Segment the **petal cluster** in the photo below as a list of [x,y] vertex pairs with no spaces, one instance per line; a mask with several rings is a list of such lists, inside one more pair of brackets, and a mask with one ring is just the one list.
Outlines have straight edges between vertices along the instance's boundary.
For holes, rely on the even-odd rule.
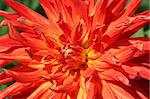
[[[51,0],[39,0],[47,16],[47,18],[39,14],[14,0],[4,0],[16,13],[11,13],[3,11],[0,11],[0,16],[4,17],[4,19],[1,23],[2,26],[9,26],[9,33],[0,37],[0,66],[3,70],[0,74],[0,84],[5,84],[14,81],[16,82],[0,92],[0,99],[6,98],[6,97],[14,99],[148,99],[148,86],[147,82],[150,78],[149,63],[150,39],[142,37],[134,38],[129,37],[150,21],[149,11],[145,11],[136,15],[134,14],[142,0],[132,0],[125,6],[128,0]],[[12,62],[18,62],[21,64],[8,69],[4,69],[5,65]]]

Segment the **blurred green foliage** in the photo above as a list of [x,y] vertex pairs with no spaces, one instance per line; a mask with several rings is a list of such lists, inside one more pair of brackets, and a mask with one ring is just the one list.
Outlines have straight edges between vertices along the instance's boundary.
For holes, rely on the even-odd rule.
[[[44,11],[39,3],[39,0],[15,0],[27,6],[37,12],[41,14],[46,17],[45,13],[44,12]],[[145,27],[141,29],[136,33],[131,37],[150,37],[150,31],[149,26],[145,26]],[[143,0],[143,3],[142,1],[141,5],[138,10],[137,13],[142,12],[142,11],[150,9],[149,4],[149,0]],[[4,1],[5,0],[0,0],[0,10],[3,10],[9,12],[13,12],[13,10],[8,6],[7,5]],[[0,36],[6,34],[8,31],[8,27],[4,27],[0,26]],[[17,65],[19,65],[18,63],[14,62],[12,63],[7,65],[2,68],[8,69]],[[4,89],[5,88],[15,82],[11,82],[9,83],[8,83],[4,85],[0,85],[0,90]],[[3,20],[2,16],[1,18],[0,16],[0,23],[1,21],[2,20]],[[0,69],[0,73],[1,72],[4,70]]]
[[2,90],[6,88],[15,82],[15,81],[11,82],[10,82],[6,84],[2,85],[0,85],[0,90]]
[[15,66],[19,66],[21,64],[17,62],[13,62],[8,64],[2,67],[5,69],[8,69],[14,67]]

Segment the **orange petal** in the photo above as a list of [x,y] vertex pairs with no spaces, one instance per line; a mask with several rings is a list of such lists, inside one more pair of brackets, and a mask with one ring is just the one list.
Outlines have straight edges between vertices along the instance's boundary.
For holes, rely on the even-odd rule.
[[[108,80],[110,80],[119,81],[128,86],[129,86],[129,80],[128,79],[122,72],[111,69],[107,69],[109,70],[106,70],[99,75],[101,76],[102,75],[106,76],[106,78],[106,79],[105,78],[105,77],[101,79]],[[108,77],[108,78],[107,79],[107,77]]]
[[144,26],[149,23],[150,20],[149,15],[150,17],[149,13],[150,15],[150,11],[145,11],[141,13],[140,13],[135,16],[133,16],[137,19],[132,23],[134,24],[132,24],[127,28],[125,29],[119,39],[131,37],[130,36],[135,33]]
[[7,97],[5,96],[11,96],[11,95],[20,91],[26,87],[28,86],[28,84],[24,84],[17,82],[14,83],[14,84],[8,87],[2,91],[0,91],[0,98],[3,99]]
[[4,17],[11,20],[15,20],[20,17],[18,14],[14,13],[5,12],[0,10],[0,16]]
[[28,99],[32,99],[40,97],[40,95],[44,94],[49,88],[50,90],[50,88],[52,85],[52,83],[48,82],[44,82],[46,83],[42,83],[35,91],[31,93],[31,95],[26,98]]
[[150,80],[150,71],[149,73],[150,70],[148,68],[141,66],[133,66],[132,69],[133,69],[138,73],[140,77]]
[[[31,21],[36,22],[40,24],[48,24],[48,21],[45,19],[47,18],[45,18],[39,14],[35,12],[23,5],[19,3],[14,0],[5,0],[6,3],[14,10],[21,15],[29,19],[29,20],[33,20]],[[19,8],[20,9],[17,8],[18,6]]]
[[102,97],[105,98],[117,99],[117,98],[115,94],[110,86],[106,81],[102,80],[102,87],[103,85],[102,90]]
[[131,0],[124,10],[121,12],[123,13],[122,17],[126,16],[130,16],[134,14],[137,9],[142,1],[143,0]]
[[8,77],[10,78],[7,78],[0,80],[0,85],[3,84],[5,84],[14,80],[12,77]]
[[[113,91],[117,98],[125,99],[129,98],[130,99],[135,99],[134,95],[131,94],[122,88],[120,88],[122,87],[111,83],[109,83],[109,85]],[[136,93],[135,92],[135,94],[136,94]]]
[[95,82],[93,81],[92,80],[93,77],[91,76],[85,83],[86,89],[87,99],[95,99],[95,97],[97,92],[95,91],[97,91],[96,88]]
[[[112,12],[114,15],[118,15],[118,14],[122,8],[126,4],[127,0],[113,0],[113,6],[112,5],[110,5],[110,10],[112,10]],[[117,6],[116,3],[117,3]],[[113,7],[113,6],[115,6]]]
[[[54,22],[57,22],[59,18],[59,12],[56,7],[57,7],[56,2],[57,1],[51,0],[52,1],[46,0],[40,0],[40,4],[44,7],[43,8],[45,11],[47,15],[51,22],[52,20],[52,24]],[[60,4],[60,6],[61,6],[61,5]]]
[[47,74],[47,73],[41,70],[39,70],[32,72],[27,72],[29,73],[23,72],[18,72],[10,70],[5,70],[6,74],[7,74],[16,79],[17,81],[22,82],[28,82],[40,80],[43,75]]
[[51,89],[55,91],[62,92],[69,92],[75,90],[77,87],[78,89],[78,83],[76,82],[72,82],[67,84],[57,86],[52,88]]
[[[21,47],[24,46],[20,43],[14,40],[10,39],[8,35],[7,34],[2,36],[1,35],[0,42],[0,52],[4,52],[8,51],[8,52],[13,50],[14,49],[19,48],[17,47]],[[8,41],[9,41],[9,42],[8,43]],[[12,43],[9,43],[10,42]]]
[[96,3],[95,8],[95,13],[93,19],[93,24],[91,25],[95,26],[100,25],[100,26],[104,24],[105,22],[106,12],[106,8],[107,6],[106,5],[108,4],[108,0],[100,0]]
[[94,12],[93,14],[95,3],[97,2],[94,0],[89,0],[89,10],[88,10],[89,12],[89,16],[93,16]]

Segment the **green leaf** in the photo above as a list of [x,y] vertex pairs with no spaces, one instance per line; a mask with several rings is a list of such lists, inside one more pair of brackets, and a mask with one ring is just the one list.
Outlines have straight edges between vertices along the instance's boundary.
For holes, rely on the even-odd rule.
[[140,37],[144,37],[144,33],[143,28],[141,29],[137,32],[131,36],[131,38]]
[[6,27],[3,26],[0,26],[0,36],[4,35],[4,34],[8,33],[8,27],[4,26]]
[[2,90],[6,88],[16,82],[14,81],[8,83],[7,84],[1,85],[0,86],[0,90]]
[[13,62],[6,65],[2,67],[6,69],[7,69],[11,68],[15,66],[19,66],[21,64],[17,62]]
[[39,0],[32,0],[30,7],[31,8],[34,10],[39,7],[40,3],[39,4]]
[[150,29],[146,31],[145,32],[145,37],[150,37]]
[[3,72],[4,71],[1,67],[0,70],[0,72]]
[[0,90],[2,90],[6,88],[8,86],[6,85],[0,85]]

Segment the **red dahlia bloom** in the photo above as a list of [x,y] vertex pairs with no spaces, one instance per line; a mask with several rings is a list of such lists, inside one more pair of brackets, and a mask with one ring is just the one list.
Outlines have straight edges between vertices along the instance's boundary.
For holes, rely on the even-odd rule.
[[5,18],[0,25],[9,26],[9,34],[0,37],[0,64],[1,68],[8,63],[13,62],[19,62],[21,66],[16,66],[9,69],[3,69],[4,71],[0,73],[0,84],[4,84],[12,81],[16,82],[0,92],[0,99],[7,97],[15,99],[20,99],[24,98],[31,99],[144,99],[148,98],[148,87],[145,79],[150,80],[149,63],[149,45],[150,43],[149,38],[128,38],[134,33],[150,21],[149,11],[145,11],[136,15],[134,13],[142,0],[131,0],[127,6],[122,10],[127,1],[128,0],[98,0],[97,2],[94,0],[39,0],[48,18],[46,18],[19,3],[14,0],[4,0],[10,7],[16,11],[16,13],[11,13],[0,11],[0,15]]

